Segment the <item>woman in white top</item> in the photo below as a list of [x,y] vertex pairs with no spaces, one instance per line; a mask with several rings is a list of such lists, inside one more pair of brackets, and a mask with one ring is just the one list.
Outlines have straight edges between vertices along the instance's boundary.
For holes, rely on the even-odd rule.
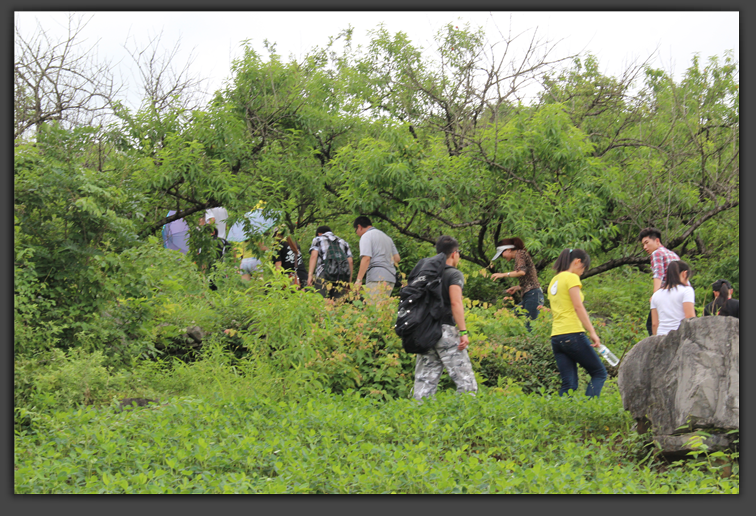
[[652,295],[651,302],[652,331],[654,335],[665,335],[671,331],[678,329],[680,324],[683,319],[695,317],[695,296],[694,289],[689,285],[690,267],[685,262],[677,260],[669,263],[667,271],[665,284]]

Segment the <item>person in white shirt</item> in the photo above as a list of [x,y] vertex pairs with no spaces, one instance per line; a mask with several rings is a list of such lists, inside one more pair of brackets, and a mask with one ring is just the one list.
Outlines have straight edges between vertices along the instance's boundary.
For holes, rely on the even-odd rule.
[[205,213],[204,218],[206,224],[214,224],[218,231],[218,237],[225,239],[226,237],[226,222],[228,218],[228,213],[226,209],[222,207],[208,208]]
[[683,319],[695,317],[695,293],[693,288],[689,285],[690,268],[687,263],[679,260],[670,262],[667,268],[665,284],[653,294],[650,303],[651,307],[652,329],[653,335],[665,335],[674,330],[678,329],[680,324]]

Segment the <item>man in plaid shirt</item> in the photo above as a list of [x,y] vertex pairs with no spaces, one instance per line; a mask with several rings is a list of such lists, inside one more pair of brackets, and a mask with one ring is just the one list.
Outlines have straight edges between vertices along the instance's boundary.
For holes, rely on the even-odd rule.
[[[348,243],[344,240],[334,235],[329,226],[321,226],[316,229],[316,236],[313,240],[310,249],[310,255],[307,285],[312,286],[325,298],[336,299],[346,294],[348,285],[351,281],[351,277],[353,273],[353,257]],[[339,245],[346,255],[349,268],[349,277],[345,283],[339,282],[339,284],[331,285],[322,278],[324,263],[330,245]]]
[[[659,290],[666,280],[667,267],[671,261],[680,260],[679,256],[666,248],[661,244],[661,232],[655,228],[644,228],[639,235],[639,241],[642,243],[644,251],[651,255],[651,261],[653,284],[653,292]],[[649,309],[649,315],[647,321],[647,328],[649,336],[652,335],[651,313]]]

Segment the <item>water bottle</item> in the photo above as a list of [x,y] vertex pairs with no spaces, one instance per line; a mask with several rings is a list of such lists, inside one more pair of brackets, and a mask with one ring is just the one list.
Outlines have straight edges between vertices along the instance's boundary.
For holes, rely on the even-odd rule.
[[616,366],[619,362],[618,358],[604,345],[602,343],[597,349],[600,355],[612,366]]

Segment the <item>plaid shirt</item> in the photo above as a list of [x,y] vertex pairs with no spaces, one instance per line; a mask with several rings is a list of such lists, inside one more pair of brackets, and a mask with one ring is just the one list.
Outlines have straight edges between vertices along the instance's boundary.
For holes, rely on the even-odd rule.
[[318,251],[318,255],[315,273],[315,277],[321,277],[323,270],[323,261],[326,257],[329,247],[334,240],[338,242],[344,252],[345,251],[347,258],[351,258],[353,256],[348,243],[344,240],[335,236],[332,232],[328,232],[320,236],[316,236],[313,240],[310,248],[309,249],[310,252],[314,250]]
[[679,256],[675,253],[662,246],[661,246],[651,254],[651,265],[653,274],[652,277],[654,279],[658,278],[662,280],[662,285],[665,285],[667,268],[671,261],[680,260]]

